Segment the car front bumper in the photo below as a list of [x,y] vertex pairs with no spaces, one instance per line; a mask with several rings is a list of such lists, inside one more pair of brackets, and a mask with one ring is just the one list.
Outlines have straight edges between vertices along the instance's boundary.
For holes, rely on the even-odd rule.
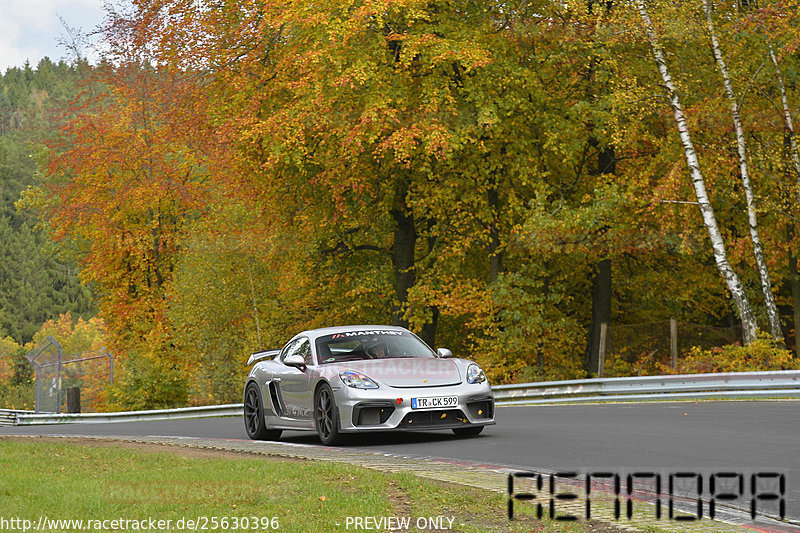
[[[453,386],[429,388],[404,388],[382,387],[378,389],[356,389],[343,385],[333,390],[340,419],[340,431],[345,432],[366,432],[370,431],[451,429],[494,424],[494,398],[488,383],[478,384],[462,384]],[[458,397],[458,405],[431,409],[412,409],[412,398],[451,397]]]

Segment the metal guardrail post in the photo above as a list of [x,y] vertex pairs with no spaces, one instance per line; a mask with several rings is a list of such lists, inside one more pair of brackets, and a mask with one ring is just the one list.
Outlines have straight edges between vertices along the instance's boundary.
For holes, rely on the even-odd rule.
[[674,319],[670,319],[670,343],[671,363],[671,367],[674,371],[677,367],[677,356],[678,350],[677,343],[678,339],[677,334],[677,321]]
[[57,343],[58,352],[57,381],[58,379],[57,390],[57,408],[56,412],[61,414],[62,410],[62,391],[63,383],[62,379],[63,375],[63,350],[60,344],[61,343]]
[[68,387],[66,393],[67,391],[66,400],[66,413],[81,413],[80,388],[78,387]]
[[598,365],[597,374],[599,378],[604,378],[604,368],[605,364],[606,348],[607,334],[608,324],[604,322],[600,326],[600,338],[598,360]]

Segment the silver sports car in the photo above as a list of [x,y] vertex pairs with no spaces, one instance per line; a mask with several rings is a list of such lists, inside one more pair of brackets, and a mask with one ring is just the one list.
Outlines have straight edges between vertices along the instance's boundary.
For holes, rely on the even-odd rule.
[[478,435],[486,425],[494,424],[494,397],[484,373],[476,363],[452,357],[450,350],[440,349],[435,352],[416,336],[404,328],[388,326],[345,326],[300,332],[281,349],[254,353],[247,364],[255,363],[248,375],[244,390],[244,417],[246,430],[251,439],[273,440],[278,438],[283,430],[315,430],[323,444],[335,444],[346,433],[373,431],[451,429],[457,435]]

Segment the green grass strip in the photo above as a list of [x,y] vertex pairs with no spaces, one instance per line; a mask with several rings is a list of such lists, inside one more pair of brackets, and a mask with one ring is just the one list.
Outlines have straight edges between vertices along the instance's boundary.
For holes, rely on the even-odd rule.
[[[574,531],[614,531],[607,526],[582,522],[570,524],[536,520],[522,507],[519,520],[507,521],[505,496],[487,491],[425,479],[406,473],[393,474],[335,463],[292,460],[154,446],[92,445],[22,439],[0,439],[0,529],[11,530],[9,520],[28,520],[35,529],[42,520],[84,520],[84,529],[50,522],[39,531],[86,531],[90,521],[94,531],[136,531],[132,521],[139,521],[139,530],[147,530],[149,519],[169,521],[171,526],[156,531],[287,531],[291,532],[390,531],[391,522],[375,529],[357,528],[353,521],[360,517],[363,525],[381,526],[379,522],[363,521],[392,517],[409,519],[410,531],[421,531],[416,526],[441,524],[449,527],[437,531],[483,532]],[[115,529],[111,520],[120,520]]]

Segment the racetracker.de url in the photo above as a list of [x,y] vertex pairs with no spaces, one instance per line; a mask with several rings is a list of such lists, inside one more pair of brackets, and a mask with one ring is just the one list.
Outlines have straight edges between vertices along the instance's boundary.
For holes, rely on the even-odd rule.
[[107,519],[52,519],[46,516],[41,516],[36,520],[13,517],[0,517],[0,531],[20,531],[24,532],[33,531],[196,531],[218,530],[243,531],[272,531],[281,529],[278,517],[236,516],[225,517],[209,516],[199,516],[191,518],[167,519],[158,519],[150,517],[139,519],[127,519],[123,518]]

